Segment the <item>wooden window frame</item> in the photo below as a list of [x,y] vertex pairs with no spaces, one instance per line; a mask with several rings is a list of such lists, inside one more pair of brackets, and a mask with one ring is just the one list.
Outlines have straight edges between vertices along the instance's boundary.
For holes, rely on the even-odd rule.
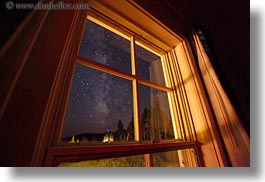
[[[131,47],[131,62],[132,70],[131,74],[119,70],[96,62],[92,60],[83,57],[77,56],[73,67],[71,70],[71,79],[68,83],[67,88],[67,97],[62,107],[64,108],[59,119],[59,126],[54,136],[53,134],[53,144],[47,149],[47,153],[44,165],[47,166],[58,166],[60,162],[73,162],[85,160],[105,159],[106,158],[121,157],[133,155],[144,154],[146,161],[146,166],[148,167],[152,166],[151,158],[152,153],[162,152],[185,149],[195,149],[196,166],[202,166],[198,144],[196,141],[179,141],[176,126],[174,119],[174,113],[177,110],[170,98],[174,91],[174,89],[171,84],[171,81],[168,75],[168,63],[162,63],[166,61],[162,57],[163,50],[149,42],[143,39],[138,35],[126,29],[125,27],[121,26],[105,17],[101,14],[93,11],[89,11],[87,18],[88,19],[129,40]],[[132,81],[134,118],[135,142],[114,143],[108,144],[89,144],[77,143],[66,145],[60,144],[62,130],[67,104],[69,98],[72,81],[76,64],[80,64],[93,69]],[[173,127],[176,140],[160,141],[160,143],[151,143],[143,142],[141,138],[141,125],[140,120],[138,84],[140,84],[167,92],[168,94],[169,108],[170,106]],[[161,85],[144,79],[137,76],[137,70],[135,54],[135,43],[157,55],[160,56],[165,79],[166,86]]]
[[164,152],[176,150],[189,149],[194,149],[194,158],[196,161],[196,167],[201,167],[202,163],[200,155],[199,146],[198,142],[192,141],[193,142],[180,141],[175,142],[171,142],[150,144],[139,144],[135,143],[131,144],[125,144],[119,145],[115,144],[103,145],[97,145],[91,146],[79,144],[70,146],[59,146],[49,147],[47,152],[48,154],[45,162],[45,166],[50,167],[54,167],[58,166],[61,162],[76,162],[88,160],[92,160],[112,158],[123,157],[137,155],[145,155],[146,167],[152,167],[151,154],[159,152]]

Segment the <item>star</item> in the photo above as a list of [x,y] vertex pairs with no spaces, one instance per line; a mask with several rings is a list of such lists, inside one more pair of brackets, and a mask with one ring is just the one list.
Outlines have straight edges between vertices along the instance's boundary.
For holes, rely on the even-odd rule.
[[[117,129],[117,125],[120,120],[126,129],[129,124],[133,116],[132,81],[100,71],[94,69],[77,63],[72,83],[66,111],[62,137],[67,137],[78,134],[91,133],[103,133],[107,131],[115,132]],[[131,64],[130,41],[88,20],[86,24],[80,48],[79,56],[92,60],[102,65],[117,69],[126,73],[131,74]],[[137,65],[139,76],[150,81],[150,61],[159,59],[157,56],[136,45],[136,53]],[[151,96],[150,87],[139,85],[140,111],[143,112],[144,108],[151,108],[150,99]],[[156,97],[160,97],[158,93]]]

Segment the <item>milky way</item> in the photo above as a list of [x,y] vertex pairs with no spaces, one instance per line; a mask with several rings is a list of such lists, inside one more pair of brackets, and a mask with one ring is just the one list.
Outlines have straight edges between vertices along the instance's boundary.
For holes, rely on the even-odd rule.
[[[132,90],[131,81],[130,81],[105,73],[77,64],[70,94],[65,121],[63,133],[63,137],[70,136],[76,134],[91,132],[92,133],[99,133],[116,130],[118,121],[121,120],[126,127],[131,120],[133,111],[132,110]],[[79,55],[83,57],[120,70],[129,73],[131,72],[130,47],[130,42],[127,40],[101,27],[90,21],[87,21],[80,49]]]
[[[62,137],[68,137],[76,134],[87,133],[103,133],[107,131],[116,131],[118,121],[121,120],[126,129],[132,119],[133,113],[132,90],[132,85],[131,81],[98,71],[88,67],[78,64],[77,63],[74,75],[65,118]],[[123,38],[88,20],[84,31],[79,53],[80,56],[99,63],[119,70],[131,74],[131,66],[130,41]],[[144,78],[150,80],[150,75],[149,70],[150,62],[146,62],[143,58],[147,58],[150,60],[155,60],[160,59],[156,56],[145,52],[141,48],[137,48],[139,76]],[[150,89],[141,87],[141,95],[145,95],[141,102],[141,110],[146,107],[150,107]]]

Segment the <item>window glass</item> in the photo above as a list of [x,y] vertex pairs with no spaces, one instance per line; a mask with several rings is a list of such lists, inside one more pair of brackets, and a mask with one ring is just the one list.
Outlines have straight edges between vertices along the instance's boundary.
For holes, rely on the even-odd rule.
[[[197,166],[197,160],[194,153],[194,149],[190,148],[192,149],[186,149],[167,151],[153,153],[149,156],[151,156],[151,167],[193,167]],[[120,157],[104,159],[93,160],[89,160],[74,162],[63,162],[59,163],[58,167],[146,167],[147,161],[150,158],[145,157],[145,153],[144,155],[136,155],[132,156]]]
[[152,159],[153,167],[193,167],[198,166],[198,162],[196,156],[195,157],[195,152],[193,148],[189,148],[189,149],[176,150],[172,151],[168,151],[156,153],[152,154]]
[[79,53],[80,56],[107,66],[110,66],[124,72],[131,73],[131,64],[130,45],[130,41],[120,36],[101,26],[89,20],[88,19],[84,31]]
[[135,48],[136,52],[136,58],[137,64],[138,76],[145,79],[161,85],[165,86],[165,83],[163,70],[161,60],[161,58],[153,53],[136,44]]
[[145,159],[144,155],[135,155],[137,156],[120,157],[116,158],[104,159],[96,160],[92,160],[76,162],[64,162],[59,164],[59,167],[144,167],[145,165]]
[[180,167],[179,159],[178,155],[178,151],[169,151],[165,152],[161,152],[152,154],[152,159],[154,168],[155,167]]
[[[92,18],[93,21],[87,19],[78,55],[76,61],[76,65],[66,108],[63,108],[65,113],[62,129],[60,132],[60,147],[53,152],[48,162],[50,166],[52,158],[55,165],[59,161],[77,161],[75,162],[60,162],[59,167],[150,167],[176,167],[197,164],[194,150],[185,150],[171,151],[179,148],[183,149],[182,144],[173,142],[175,138],[174,131],[168,97],[172,90],[166,88],[162,59],[146,44],[135,41],[134,51],[126,35],[131,35],[133,41],[135,37],[129,31],[123,35],[111,28],[111,31],[105,28],[103,24],[97,21]],[[136,63],[137,75],[132,75],[132,64]],[[129,145],[130,154],[135,156],[117,157],[118,156],[125,156]],[[137,135],[137,140],[140,133],[140,141],[135,142],[134,135]],[[84,143],[84,145],[76,145],[72,146],[71,143]],[[93,148],[94,153],[90,155],[87,151]],[[135,111],[140,112],[137,118],[134,118]],[[131,56],[131,51],[135,53],[135,56]],[[170,105],[174,110],[174,104]],[[80,61],[80,57],[85,58]],[[105,159],[96,159],[99,157]]]
[[141,118],[142,128],[142,132],[143,136],[142,137],[143,141],[159,142],[161,140],[167,140],[174,139],[174,135],[171,116],[170,111],[168,100],[167,92],[156,89],[140,84],[139,83],[140,104]]
[[103,142],[107,143],[119,141],[129,141],[134,139],[131,133],[134,133],[134,129],[132,123],[133,108],[132,101],[132,82],[103,72],[95,70],[79,64],[77,64],[73,80],[65,118],[62,135],[62,140],[68,142],[72,141],[89,142]]

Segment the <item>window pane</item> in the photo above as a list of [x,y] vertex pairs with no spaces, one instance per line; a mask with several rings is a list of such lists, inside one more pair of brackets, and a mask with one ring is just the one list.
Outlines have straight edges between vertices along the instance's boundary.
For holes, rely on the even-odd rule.
[[152,159],[154,168],[155,167],[180,167],[179,159],[178,155],[178,151],[167,151],[169,152],[164,152],[156,153],[152,154]]
[[131,81],[124,79],[102,72],[77,64],[71,90],[66,113],[62,136],[63,141],[79,140],[80,142],[89,141],[103,142],[124,141],[133,140],[133,137],[129,135],[134,132],[131,126],[133,113],[132,98],[132,86]]
[[83,37],[80,49],[79,54],[82,57],[88,58],[90,60],[106,65],[131,74],[131,68],[130,45],[130,41],[116,34],[89,20],[87,20],[86,26],[83,35]]
[[135,155],[137,156],[133,156],[114,158],[106,159],[94,160],[75,162],[67,162],[61,163],[60,162],[59,167],[144,167],[145,165],[145,159],[144,155]]
[[152,154],[152,157],[153,167],[194,167],[198,166],[197,161],[195,154],[194,149],[190,148],[192,149],[185,149],[172,151],[162,152]]
[[165,140],[174,139],[174,135],[171,116],[170,111],[168,100],[167,92],[166,92],[156,89],[139,84],[140,104],[141,118],[143,138],[143,141],[159,142],[157,141],[161,140]]
[[163,70],[162,66],[161,59],[160,57],[145,49],[136,44],[136,57],[138,73],[138,76],[151,81],[158,84],[165,86],[165,83]]

